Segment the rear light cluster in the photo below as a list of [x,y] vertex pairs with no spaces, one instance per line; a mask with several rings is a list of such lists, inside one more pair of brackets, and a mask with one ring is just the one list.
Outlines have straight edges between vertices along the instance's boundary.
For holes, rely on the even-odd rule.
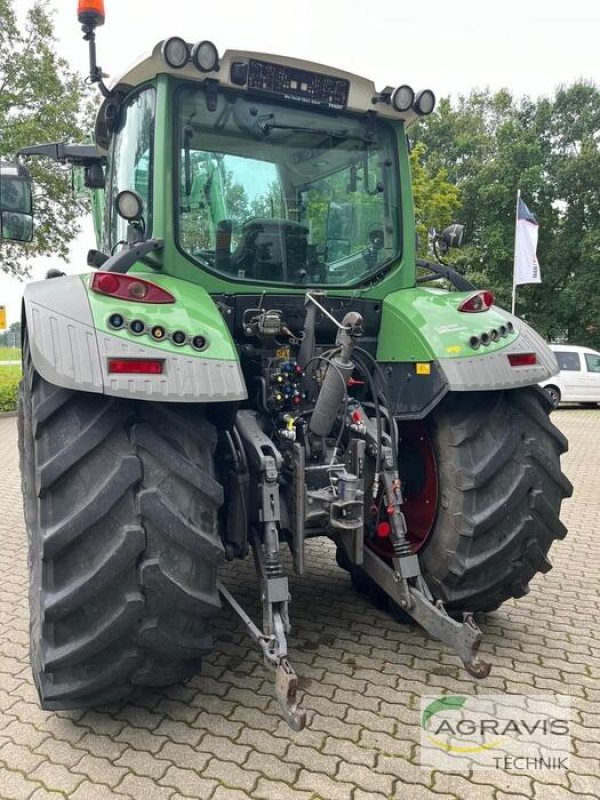
[[93,274],[90,288],[97,293],[128,301],[152,304],[168,304],[175,303],[175,297],[161,287],[148,281],[135,277],[108,272]]
[[476,292],[463,300],[458,307],[458,311],[469,313],[477,313],[489,310],[494,303],[494,295],[488,290],[482,290]]
[[493,329],[488,332],[484,332],[478,335],[470,336],[469,343],[473,349],[477,349],[481,346],[487,346],[494,342],[496,342],[501,338],[505,338],[514,332],[514,325],[510,321],[505,324],[500,325],[497,329]]
[[136,336],[148,335],[152,339],[157,342],[164,341],[169,341],[176,346],[181,347],[185,345],[189,345],[194,349],[198,351],[204,351],[208,346],[208,341],[206,337],[202,335],[190,335],[181,330],[169,331],[163,326],[158,324],[153,325],[149,325],[140,319],[135,319],[127,320],[124,316],[119,313],[114,313],[109,316],[108,321],[108,326],[114,330],[126,329],[132,334]]
[[[100,294],[127,301],[149,304],[171,304],[176,302],[175,297],[163,288],[149,281],[136,277],[106,272],[93,274],[90,286],[92,290]],[[111,314],[108,318],[108,326],[114,330],[126,329],[130,333],[136,336],[148,335],[152,339],[158,342],[166,340],[179,347],[187,345],[198,351],[206,350],[209,341],[202,335],[190,335],[180,330],[168,331],[161,324],[148,324],[139,318],[127,319],[119,312]]]

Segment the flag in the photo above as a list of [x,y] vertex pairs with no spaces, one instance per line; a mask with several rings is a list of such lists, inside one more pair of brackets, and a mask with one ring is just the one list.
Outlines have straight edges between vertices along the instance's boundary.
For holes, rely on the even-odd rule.
[[515,241],[513,285],[541,283],[540,267],[538,262],[536,253],[538,238],[538,224],[535,216],[530,211],[518,193]]

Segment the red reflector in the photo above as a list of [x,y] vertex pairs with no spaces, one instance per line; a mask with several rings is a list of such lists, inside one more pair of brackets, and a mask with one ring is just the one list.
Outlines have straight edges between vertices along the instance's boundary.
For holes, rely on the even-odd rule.
[[175,297],[161,287],[151,282],[139,278],[115,273],[99,272],[92,276],[90,287],[93,291],[128,301],[155,304],[175,303]]
[[376,530],[377,536],[380,538],[385,538],[389,536],[391,532],[391,524],[385,521],[383,521],[378,523]]
[[494,295],[488,290],[483,290],[475,293],[464,299],[458,306],[458,310],[462,312],[475,313],[486,311],[494,304]]
[[518,353],[514,354],[508,354],[508,358],[509,362],[512,367],[526,366],[535,365],[537,362],[537,357],[536,353]]
[[163,369],[164,361],[159,359],[108,359],[108,372],[111,374],[163,374]]

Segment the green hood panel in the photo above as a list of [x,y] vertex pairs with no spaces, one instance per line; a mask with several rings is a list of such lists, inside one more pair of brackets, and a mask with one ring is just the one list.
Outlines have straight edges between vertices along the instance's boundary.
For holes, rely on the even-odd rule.
[[394,292],[384,300],[377,355],[378,362],[412,362],[482,357],[504,349],[518,338],[518,333],[514,332],[496,342],[474,349],[470,344],[470,338],[499,328],[513,319],[510,314],[495,306],[486,312],[468,313],[458,311],[458,306],[471,292],[450,292],[438,289],[417,287]]
[[[95,326],[98,330],[123,339],[128,342],[154,348],[159,352],[223,361],[238,361],[238,354],[225,321],[211,297],[205,289],[197,284],[162,274],[128,272],[128,277],[138,276],[163,288],[175,297],[176,302],[171,304],[153,304],[123,300],[89,290],[91,277],[88,273],[80,277],[87,291]],[[116,330],[107,324],[111,314],[120,314],[126,321],[141,320],[148,328],[154,325],[162,325],[167,332],[182,331],[190,336],[202,335],[208,342],[207,348],[198,352],[189,345],[177,346],[168,339],[157,341],[148,334],[134,335],[125,328]]]

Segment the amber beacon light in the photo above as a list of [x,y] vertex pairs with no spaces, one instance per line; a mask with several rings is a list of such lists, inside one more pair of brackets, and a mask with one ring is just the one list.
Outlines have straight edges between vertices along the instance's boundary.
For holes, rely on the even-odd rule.
[[78,0],[78,20],[80,24],[92,27],[96,27],[104,24],[105,18],[104,0]]

